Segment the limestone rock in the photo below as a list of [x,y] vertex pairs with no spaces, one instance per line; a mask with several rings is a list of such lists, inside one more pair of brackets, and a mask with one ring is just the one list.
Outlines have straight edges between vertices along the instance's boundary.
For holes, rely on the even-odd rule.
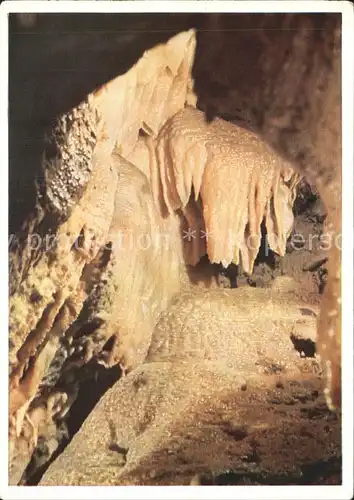
[[[232,473],[236,477],[263,477],[265,482],[280,480],[282,476],[297,482],[306,468],[316,461],[340,460],[340,424],[338,418],[327,409],[321,391],[321,378],[317,361],[313,358],[301,358],[293,345],[290,332],[294,321],[305,321],[311,338],[315,340],[315,318],[308,316],[304,319],[300,306],[305,307],[292,293],[267,290],[241,289],[228,291],[213,290],[181,295],[171,305],[157,324],[146,362],[121,379],[101,400],[63,453],[47,470],[40,485],[136,485],[190,484],[195,475],[211,475],[215,477],[224,473]],[[251,321],[249,315],[250,308],[254,312]]]

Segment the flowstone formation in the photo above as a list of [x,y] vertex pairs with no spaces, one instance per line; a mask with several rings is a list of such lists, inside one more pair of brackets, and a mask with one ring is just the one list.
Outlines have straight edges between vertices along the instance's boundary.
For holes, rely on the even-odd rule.
[[[190,99],[190,74],[195,42],[193,32],[179,34],[166,44],[148,51],[131,70],[88,97],[85,102],[59,119],[47,142],[51,145],[44,156],[42,182],[38,184],[36,205],[23,225],[27,238],[18,241],[10,257],[10,456],[16,470],[10,473],[15,483],[19,480],[41,435],[45,435],[53,420],[60,418],[67,410],[60,407],[68,401],[69,406],[75,398],[77,380],[74,370],[94,358],[107,366],[121,364],[122,369],[131,369],[144,359],[152,329],[159,314],[179,288],[179,275],[182,263],[178,216],[164,219],[155,207],[148,179],[139,169],[124,159],[131,153],[138,139],[140,130],[148,129],[153,134]],[[154,242],[144,251],[146,236]]]
[[215,485],[221,475],[232,484],[303,484],[315,480],[316,472],[306,473],[315,464],[325,472],[328,464],[338,475],[340,431],[339,421],[327,408],[321,392],[321,378],[318,363],[309,350],[301,357],[301,341],[306,351],[314,343],[317,306],[301,301],[294,293],[295,280],[287,284],[279,277],[271,289],[240,288],[232,291],[217,289],[185,292],[178,295],[156,325],[145,363],[124,377],[106,393],[62,455],[48,468],[40,485],[126,485],[201,484],[205,477]]
[[[298,253],[287,254],[287,242],[298,222],[293,213],[300,177],[292,165],[252,132],[219,118],[209,122],[198,106],[191,76],[197,41],[192,29],[146,51],[131,69],[90,94],[82,103],[59,118],[46,139],[41,176],[36,182],[36,200],[10,253],[10,465],[10,484],[28,484],[54,460],[40,484],[195,484],[206,475],[215,478],[227,473],[249,477],[250,484],[265,481],[300,481],[305,469],[315,463],[340,463],[340,420],[327,409],[322,393],[322,371],[316,359],[316,318],[319,313],[320,287],[318,270],[326,261],[318,247],[302,254],[314,267],[306,270]],[[110,369],[116,369],[113,386],[97,405],[73,439],[71,431],[75,402],[85,400],[84,388]],[[240,276],[249,280],[236,290],[224,290],[215,264],[238,266]],[[265,230],[270,250],[285,258],[269,271],[269,262],[259,262]],[[316,226],[319,236],[323,230],[321,219]],[[305,220],[307,230],[314,225]]]

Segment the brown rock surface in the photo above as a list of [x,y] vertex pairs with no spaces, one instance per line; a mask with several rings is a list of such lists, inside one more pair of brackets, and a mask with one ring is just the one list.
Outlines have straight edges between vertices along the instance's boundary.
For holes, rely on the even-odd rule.
[[312,352],[307,352],[308,357],[301,357],[301,340],[310,350],[315,338],[315,317],[303,314],[304,308],[315,314],[317,307],[301,301],[290,291],[283,291],[280,277],[275,289],[240,288],[233,290],[214,289],[182,294],[175,299],[156,325],[146,362],[118,382],[101,400],[61,456],[49,467],[40,484],[51,485],[189,484],[196,475],[215,477],[224,473],[234,474],[234,481],[243,477],[250,481],[258,476],[270,484],[274,481],[300,482],[306,468],[317,461],[340,460],[340,420],[327,409],[320,390],[321,382],[318,364]]

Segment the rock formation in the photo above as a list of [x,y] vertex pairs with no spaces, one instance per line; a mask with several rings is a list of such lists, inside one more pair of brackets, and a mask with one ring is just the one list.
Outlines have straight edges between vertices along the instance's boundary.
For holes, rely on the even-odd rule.
[[[129,70],[88,94],[80,104],[58,117],[45,140],[41,175],[37,178],[35,204],[26,217],[10,253],[10,483],[17,484],[50,460],[66,434],[65,424],[85,379],[94,380],[98,367],[120,367],[122,377],[94,410],[65,452],[59,456],[44,477],[42,484],[189,484],[197,474],[217,476],[228,470],[270,476],[296,471],[298,476],[309,462],[338,459],[340,452],[340,421],[326,407],[321,393],[322,373],[313,355],[300,358],[294,344],[317,345],[323,355],[329,385],[338,388],[338,351],[329,352],[333,342],[339,350],[338,309],[338,249],[332,252],[324,301],[335,314],[327,317],[322,308],[320,345],[314,334],[319,298],[294,279],[276,281],[267,290],[243,289],[227,292],[217,287],[208,291],[192,286],[197,264],[205,254],[211,263],[240,264],[251,275],[261,244],[264,221],[271,249],[283,257],[293,225],[293,210],[300,174],[315,175],[317,160],[307,163],[287,145],[285,159],[279,155],[275,129],[284,124],[278,116],[267,117],[263,141],[256,133],[217,117],[209,123],[210,106],[225,118],[224,99],[200,90],[199,74],[209,70],[216,52],[199,54],[204,42],[202,32],[184,31],[145,52]],[[329,229],[338,230],[340,220],[331,200],[341,174],[326,182],[327,169],[317,184],[329,215]],[[322,109],[324,130],[337,131],[337,74],[328,78],[328,116]],[[219,73],[225,87],[235,86],[225,66]],[[327,133],[311,128],[318,151]],[[309,335],[294,335],[293,324],[300,324]],[[262,114],[264,105],[256,94],[254,103]],[[274,463],[274,454],[283,456],[281,468]],[[46,452],[38,462],[38,449],[45,444]],[[294,444],[293,432],[306,437]],[[296,464],[290,454],[295,445],[298,455]],[[84,457],[89,435],[91,452]],[[221,42],[213,31],[216,51]],[[310,318],[302,318],[302,310],[310,311]],[[68,473],[64,479],[60,475],[63,466]],[[231,110],[236,94],[229,96]],[[75,464],[70,472],[65,463]]]

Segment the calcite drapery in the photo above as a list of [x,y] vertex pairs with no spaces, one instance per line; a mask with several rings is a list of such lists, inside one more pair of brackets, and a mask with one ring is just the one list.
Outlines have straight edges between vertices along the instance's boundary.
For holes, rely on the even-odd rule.
[[171,214],[178,209],[185,209],[190,200],[192,191],[197,202],[199,195],[202,203],[205,228],[203,235],[207,241],[207,252],[211,262],[220,262],[226,267],[232,262],[238,264],[241,255],[244,272],[252,273],[253,265],[258,253],[261,241],[261,222],[265,219],[270,248],[280,255],[284,255],[287,239],[291,232],[293,221],[292,207],[296,194],[296,187],[299,177],[290,164],[284,160],[254,134],[237,126],[217,118],[208,124],[203,113],[191,107],[187,107],[179,112],[165,124],[157,140],[157,166],[159,179],[153,183],[156,200],[161,188],[163,200]]

